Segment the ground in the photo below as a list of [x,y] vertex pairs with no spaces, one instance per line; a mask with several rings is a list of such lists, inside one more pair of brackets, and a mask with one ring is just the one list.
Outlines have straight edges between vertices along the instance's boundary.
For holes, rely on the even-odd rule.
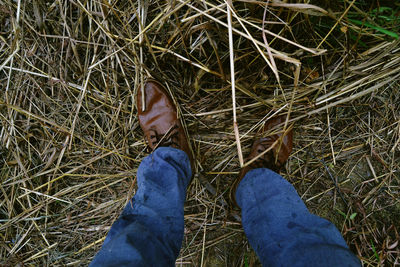
[[[400,93],[400,51],[399,47],[400,5],[394,1],[339,0],[325,1],[233,1],[230,27],[226,1],[88,1],[0,0],[0,116],[1,120],[0,141],[0,266],[86,266],[100,248],[109,228],[136,190],[136,171],[142,158],[148,154],[136,115],[135,96],[147,77],[158,79],[166,86],[180,107],[180,116],[185,125],[196,159],[196,173],[188,191],[185,207],[185,235],[180,255],[177,260],[177,266],[260,266],[259,261],[244,235],[240,222],[240,213],[229,208],[229,187],[240,170],[240,154],[236,142],[240,140],[242,155],[246,158],[254,136],[266,120],[282,114],[288,118],[286,127],[294,127],[294,149],[281,175],[293,184],[311,212],[330,220],[338,227],[351,249],[366,266],[391,266],[400,264],[400,197]],[[239,135],[235,136],[233,106],[235,107]]]

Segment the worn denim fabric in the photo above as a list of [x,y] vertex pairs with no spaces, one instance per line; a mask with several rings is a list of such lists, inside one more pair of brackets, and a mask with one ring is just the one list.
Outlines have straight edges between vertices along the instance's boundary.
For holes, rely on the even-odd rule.
[[248,172],[238,186],[236,194],[237,202],[242,211],[242,224],[246,235],[252,247],[256,252],[264,266],[360,266],[359,260],[349,249],[341,234],[332,223],[328,221],[310,213],[292,185],[279,175],[268,169],[262,168],[252,170]]
[[175,261],[179,253],[183,239],[184,225],[183,208],[186,196],[186,189],[192,175],[189,158],[185,152],[177,149],[166,147],[160,147],[151,154],[143,159],[137,171],[137,177],[138,189],[135,195],[125,208],[118,220],[114,222],[107,236],[101,249],[89,266],[175,266]]
[[[136,194],[125,208],[120,217],[112,226],[101,249],[96,256],[90,266],[174,266],[182,243],[184,228],[183,208],[186,192],[186,188],[191,178],[191,169],[189,160],[185,152],[172,148],[161,147],[143,160],[139,167],[137,175],[138,189]],[[349,250],[341,235],[334,225],[327,221],[309,213],[304,204],[291,184],[269,169],[256,169],[247,173],[239,185],[236,196],[238,204],[242,209],[243,226],[250,243],[255,250],[264,266],[360,266],[359,261]]]

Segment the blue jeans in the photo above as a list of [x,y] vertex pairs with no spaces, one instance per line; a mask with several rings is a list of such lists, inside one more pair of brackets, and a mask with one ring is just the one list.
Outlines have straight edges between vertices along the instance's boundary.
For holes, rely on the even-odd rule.
[[[351,252],[336,227],[328,221],[310,213],[291,184],[279,175],[268,169],[255,169],[248,172],[239,185],[236,194],[236,199],[242,211],[242,224],[249,241],[259,257],[264,266],[360,266],[359,260]],[[95,257],[90,266],[175,266],[175,261],[179,253],[183,238],[184,226],[183,208],[185,200],[187,186],[191,178],[191,169],[189,159],[185,152],[177,149],[166,147],[160,147],[141,162],[137,174],[138,189],[136,194],[124,209],[120,217],[112,226],[101,249]]]

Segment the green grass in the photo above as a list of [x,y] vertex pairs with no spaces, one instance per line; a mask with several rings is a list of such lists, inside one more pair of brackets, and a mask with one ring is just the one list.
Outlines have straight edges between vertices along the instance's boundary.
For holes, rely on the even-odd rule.
[[371,246],[375,256],[378,262],[380,262],[380,259],[375,247],[373,242],[371,239]]
[[367,22],[365,22],[358,20],[353,19],[349,19],[351,22],[358,25],[367,27],[377,31],[394,38],[397,39],[399,39],[399,35],[396,33],[386,29],[382,27],[373,25]]

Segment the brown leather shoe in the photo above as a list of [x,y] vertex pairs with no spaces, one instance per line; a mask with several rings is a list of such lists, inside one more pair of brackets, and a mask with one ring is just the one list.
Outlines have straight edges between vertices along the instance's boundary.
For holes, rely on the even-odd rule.
[[183,128],[177,116],[177,108],[165,88],[158,82],[154,80],[149,80],[144,84],[145,104],[145,110],[142,109],[142,94],[139,88],[137,95],[137,101],[138,117],[140,125],[145,135],[146,140],[150,149],[153,151],[158,147],[170,146],[185,151],[190,159],[192,168],[193,170],[193,159],[189,144]]
[[261,155],[261,156],[248,165],[241,169],[238,177],[231,186],[230,195],[231,203],[237,206],[235,195],[237,187],[240,182],[249,170],[257,168],[267,168],[279,173],[287,160],[292,150],[293,138],[293,133],[291,128],[284,133],[276,128],[279,124],[282,128],[287,116],[280,116],[266,122],[262,131],[261,135],[269,132],[270,134],[265,137],[259,138],[254,141],[250,154],[246,161],[248,162],[254,159],[258,156]]

